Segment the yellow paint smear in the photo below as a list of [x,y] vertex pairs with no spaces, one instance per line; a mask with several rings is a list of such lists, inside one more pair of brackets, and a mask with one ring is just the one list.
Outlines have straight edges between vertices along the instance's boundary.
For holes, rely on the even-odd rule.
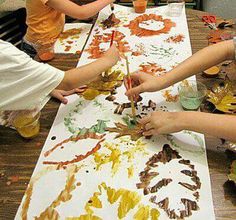
[[134,220],[145,220],[149,219],[153,220],[157,220],[160,214],[158,210],[154,208],[151,209],[151,211],[149,206],[140,206],[139,209],[134,216]]
[[71,217],[65,219],[67,220],[102,220],[102,219],[96,216],[88,215],[82,215],[79,217]]
[[107,191],[108,201],[112,204],[118,200],[120,197],[120,200],[118,210],[118,216],[120,219],[125,217],[130,210],[134,208],[140,202],[141,198],[138,194],[137,192],[133,192],[128,190],[122,189],[116,190],[110,187],[107,187],[105,183],[102,183],[103,188]]
[[69,201],[72,197],[71,191],[72,192],[76,187],[76,180],[75,175],[78,171],[79,170],[77,166],[75,165],[73,165],[67,168],[67,180],[64,188],[59,195],[45,211],[40,214],[40,216],[35,218],[35,220],[44,220],[46,219],[55,220],[59,218],[59,216],[55,209],[57,207],[62,203],[60,202],[65,202]]
[[127,168],[128,174],[128,178],[129,178],[133,177],[134,173],[134,168],[132,164],[131,166]]
[[[94,213],[93,208],[102,208],[102,203],[100,199],[98,197],[102,195],[102,191],[105,190],[107,195],[107,201],[111,204],[115,204],[113,203],[119,202],[117,213],[118,218],[120,219],[124,218],[128,214],[130,210],[135,208],[139,203],[141,199],[141,195],[140,197],[137,192],[133,192],[122,188],[117,190],[113,188],[109,187],[104,183],[103,183],[98,186],[99,192],[95,192],[88,202],[86,203],[85,208],[87,214],[81,216],[77,219],[82,220],[79,218],[83,216],[85,220],[89,219],[88,216],[93,216]],[[97,219],[101,219],[99,217],[95,216]]]
[[[130,139],[121,139],[120,143],[116,144],[112,143],[107,143],[109,142],[104,143],[103,147],[109,150],[108,154],[96,152],[93,156],[94,156],[94,160],[96,164],[96,169],[99,170],[105,164],[112,163],[111,170],[112,168],[112,175],[115,175],[121,166],[121,161],[124,161],[126,158],[130,164],[134,158],[136,153],[144,152],[143,153],[143,154],[147,154],[145,151],[145,144],[141,140],[137,140],[134,144],[130,145],[129,146],[129,150],[123,152],[121,151],[121,147],[122,145],[126,145],[126,143],[130,143]],[[127,173],[129,178],[133,176],[134,168],[132,165],[131,166],[127,168]]]
[[114,144],[105,143],[104,146],[106,148],[110,151],[110,154],[106,155],[107,154],[101,154],[97,152],[94,155],[94,160],[97,166],[96,169],[99,170],[101,166],[108,163],[112,163],[112,171],[113,175],[118,171],[121,161],[121,152],[118,148],[114,148],[113,145]]

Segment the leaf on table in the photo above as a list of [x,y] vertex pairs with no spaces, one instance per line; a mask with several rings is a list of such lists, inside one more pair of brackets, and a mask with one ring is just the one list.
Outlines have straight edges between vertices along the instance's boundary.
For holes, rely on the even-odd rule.
[[227,113],[234,114],[232,113],[236,113],[236,88],[235,83],[234,83],[227,81],[226,82],[214,85],[211,91],[208,91],[208,96],[207,100],[213,104],[217,110]]
[[121,123],[115,123],[115,126],[117,127],[110,128],[106,128],[106,131],[118,133],[116,137],[117,138],[128,135],[129,136],[131,137],[131,140],[135,141],[139,139],[139,138],[143,136],[142,134],[143,132],[143,128],[141,124],[137,123],[137,125],[135,127],[129,128],[129,126]]
[[122,85],[123,81],[124,73],[118,70],[112,72],[107,74],[108,75],[100,76],[97,80],[92,82],[87,85],[88,87],[84,92],[80,93],[86,100],[92,100],[101,94],[108,95],[113,92],[116,88]]
[[235,159],[231,165],[230,174],[229,173],[228,178],[231,182],[232,180],[236,185],[236,161]]

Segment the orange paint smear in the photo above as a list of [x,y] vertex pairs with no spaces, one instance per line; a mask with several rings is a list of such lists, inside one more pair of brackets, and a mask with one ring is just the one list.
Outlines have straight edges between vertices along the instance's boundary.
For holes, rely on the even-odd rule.
[[71,46],[66,46],[65,50],[63,51],[67,52],[71,50]]
[[[111,42],[112,35],[111,33],[107,33],[102,36],[103,35],[95,35],[93,36],[94,38],[89,46],[89,48],[84,51],[86,51],[91,54],[88,58],[92,59],[96,59],[101,57],[105,52],[105,50],[100,48],[100,44],[102,43],[106,43]],[[130,48],[128,42],[124,40],[125,36],[124,34],[118,31],[116,31],[115,30],[113,42],[114,40],[117,44],[117,47],[121,53],[124,53],[130,51]]]
[[86,138],[96,139],[100,139],[104,137],[104,135],[98,135],[95,133],[87,133],[83,135],[79,135],[75,137],[73,137],[73,136],[69,138],[64,140],[56,145],[51,149],[47,151],[44,153],[44,157],[45,157],[49,156],[52,152],[64,144],[73,141],[71,142],[75,142],[82,139],[88,139]]
[[[127,27],[130,29],[131,33],[131,35],[135,35],[139,37],[150,36],[164,34],[168,34],[171,29],[171,28],[176,26],[176,24],[169,19],[163,19],[163,17],[159,15],[152,14],[146,15],[148,14],[144,14],[137,17],[133,20],[127,25],[124,26]],[[153,20],[161,22],[163,22],[164,26],[165,27],[159,30],[149,30],[142,28],[139,26],[141,22],[148,21],[149,20]]]
[[[101,143],[105,140],[103,139],[101,140],[100,140],[93,149],[89,151],[84,155],[75,155],[75,158],[71,160],[65,161],[44,161],[43,164],[52,165],[67,166],[65,165],[76,163],[81,161],[98,151],[101,147]],[[83,139],[91,138],[96,139],[100,139],[104,137],[104,135],[96,135],[95,132],[93,136],[92,134],[92,137],[85,134],[86,135],[78,135],[80,136],[70,138],[65,140],[59,144],[57,145],[52,149],[44,154],[44,156],[49,154],[50,153],[58,147],[62,145],[64,143],[66,143],[70,141],[74,141],[73,142]]]
[[39,53],[38,55],[41,61],[48,61],[52,60],[55,56],[56,55],[52,52],[45,52],[43,53]]
[[159,66],[158,66],[154,63],[150,63],[146,64],[143,64],[138,67],[140,67],[140,71],[144,72],[151,75],[155,76],[155,73],[162,72],[166,71],[167,70],[163,68]]
[[178,95],[172,95],[169,90],[165,90],[167,91],[164,91],[163,95],[167,102],[177,102],[179,97]]
[[178,43],[183,42],[185,37],[183,37],[185,36],[180,34],[178,35],[172,36],[165,40],[166,42],[171,43]]

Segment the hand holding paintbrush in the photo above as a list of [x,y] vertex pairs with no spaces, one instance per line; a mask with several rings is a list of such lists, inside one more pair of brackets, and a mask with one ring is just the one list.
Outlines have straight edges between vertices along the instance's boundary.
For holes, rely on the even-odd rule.
[[[114,38],[115,34],[115,32],[113,29],[111,36],[110,47],[113,45]],[[105,77],[108,76],[110,69],[107,69],[109,70],[105,71],[104,75]]]

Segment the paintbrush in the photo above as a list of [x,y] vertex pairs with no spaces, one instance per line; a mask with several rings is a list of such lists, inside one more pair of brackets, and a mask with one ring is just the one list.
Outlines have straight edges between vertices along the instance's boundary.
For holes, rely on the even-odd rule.
[[[115,32],[113,29],[112,31],[110,44],[110,48],[113,44]],[[109,70],[111,69],[109,69],[105,71],[104,76],[108,76]]]
[[[125,56],[127,71],[127,79],[128,89],[132,89],[132,84],[130,75],[129,64],[128,58],[129,57]],[[133,96],[131,96],[131,106],[133,119],[137,118],[136,117],[136,112],[134,102]]]
[[110,6],[112,13],[114,10],[114,4],[112,3],[111,2]]

